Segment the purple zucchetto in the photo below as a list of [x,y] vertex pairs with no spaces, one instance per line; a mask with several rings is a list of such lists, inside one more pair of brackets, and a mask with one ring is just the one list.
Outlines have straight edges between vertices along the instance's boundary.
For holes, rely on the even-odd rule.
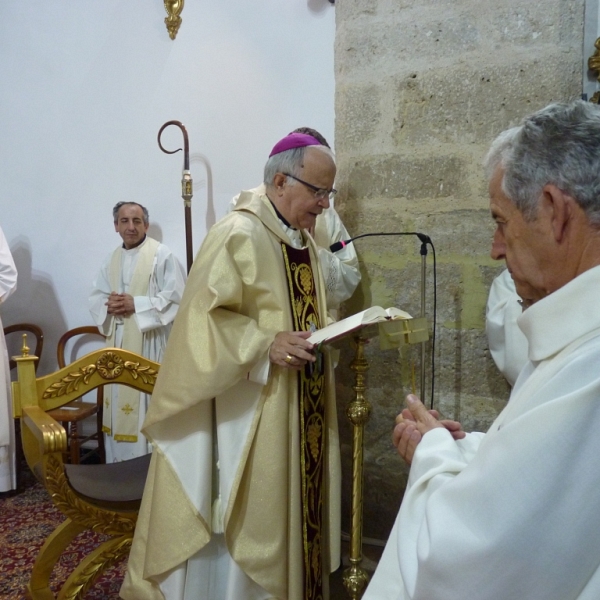
[[291,149],[317,145],[322,145],[317,139],[310,135],[299,133],[291,133],[283,138],[275,144],[268,158],[272,157],[272,156]]

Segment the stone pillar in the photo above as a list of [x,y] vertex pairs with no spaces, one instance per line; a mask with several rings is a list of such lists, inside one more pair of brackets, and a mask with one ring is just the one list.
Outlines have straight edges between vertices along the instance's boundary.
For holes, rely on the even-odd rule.
[[[492,139],[502,130],[516,123],[525,115],[552,102],[580,97],[584,0],[542,0],[534,3],[521,0],[337,0],[335,64],[336,88],[336,144],[339,198],[336,205],[351,235],[384,231],[420,231],[432,237],[437,256],[437,325],[435,349],[435,407],[446,417],[460,420],[466,430],[485,431],[506,402],[510,390],[489,356],[484,328],[486,298],[491,281],[504,267],[489,258],[492,222],[489,216],[487,186],[481,163]],[[419,350],[413,349],[380,352],[374,342],[369,347],[368,397],[374,410],[365,432],[365,536],[386,539],[401,500],[406,471],[391,445],[393,421],[411,387],[413,364],[418,388]],[[377,237],[356,241],[363,278],[360,288],[345,308],[350,313],[372,305],[395,305],[418,316],[420,308],[420,244],[416,238]],[[347,347],[342,353],[337,382],[345,472],[344,505],[344,529],[348,528],[350,436],[343,409],[351,397],[352,375],[347,366],[353,355]],[[428,258],[428,317],[433,315],[432,254]],[[430,403],[431,375],[428,371],[426,401]]]

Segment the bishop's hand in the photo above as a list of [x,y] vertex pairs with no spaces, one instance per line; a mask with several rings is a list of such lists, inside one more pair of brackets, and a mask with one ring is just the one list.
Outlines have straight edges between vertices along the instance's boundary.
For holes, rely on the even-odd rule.
[[277,334],[269,350],[269,358],[272,363],[287,368],[297,370],[301,370],[305,366],[307,362],[314,362],[316,359],[312,351],[314,345],[306,340],[312,332],[296,331],[289,332],[281,332]]

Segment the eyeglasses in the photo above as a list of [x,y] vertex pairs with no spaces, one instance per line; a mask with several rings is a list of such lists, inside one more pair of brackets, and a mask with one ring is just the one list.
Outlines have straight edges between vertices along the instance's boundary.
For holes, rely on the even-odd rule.
[[282,173],[287,177],[289,177],[301,183],[313,191],[315,199],[319,200],[323,200],[326,198],[333,199],[338,191],[334,189],[330,189],[320,188],[301,179],[295,176],[288,173]]

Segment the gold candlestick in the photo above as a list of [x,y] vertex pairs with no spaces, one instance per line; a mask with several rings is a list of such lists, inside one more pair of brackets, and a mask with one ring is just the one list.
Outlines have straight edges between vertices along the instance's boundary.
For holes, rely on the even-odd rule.
[[355,384],[353,388],[356,397],[347,406],[346,414],[353,426],[353,457],[352,508],[349,561],[351,566],[345,570],[343,576],[343,583],[349,595],[352,600],[359,600],[369,580],[367,572],[360,565],[362,558],[363,493],[363,438],[364,426],[370,417],[371,407],[365,396],[366,387],[365,380],[365,374],[369,367],[364,355],[365,338],[359,336],[355,337],[356,351],[355,357],[350,367],[355,374]]

